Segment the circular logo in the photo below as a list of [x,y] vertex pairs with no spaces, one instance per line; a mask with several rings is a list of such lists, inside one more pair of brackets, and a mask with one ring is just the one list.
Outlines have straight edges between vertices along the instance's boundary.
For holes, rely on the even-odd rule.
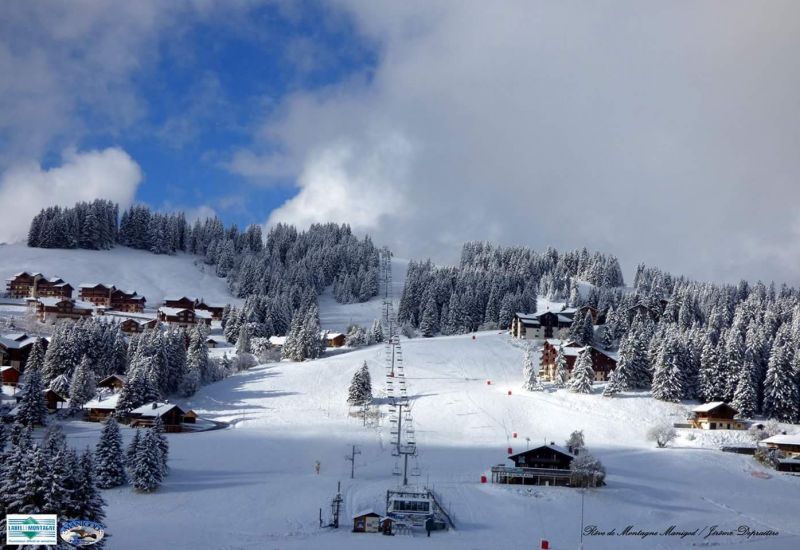
[[104,536],[104,531],[105,527],[99,523],[86,520],[74,520],[63,523],[60,527],[60,536],[63,541],[78,547],[91,545],[100,541]]

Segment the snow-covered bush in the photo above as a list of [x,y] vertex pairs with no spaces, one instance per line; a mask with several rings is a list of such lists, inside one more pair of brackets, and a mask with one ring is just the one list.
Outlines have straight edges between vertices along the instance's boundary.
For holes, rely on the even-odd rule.
[[570,452],[576,455],[580,454],[585,448],[585,442],[582,430],[574,430],[566,442],[566,446],[569,451]]
[[604,481],[606,473],[605,469],[600,460],[588,453],[583,453],[574,459],[571,463],[570,468],[571,472],[570,477],[570,485],[574,487],[594,487],[604,485]]
[[769,420],[762,424],[755,424],[748,429],[748,435],[756,442],[760,441],[781,433],[781,429],[779,423],[775,420]]
[[346,335],[346,345],[354,348],[363,346],[367,344],[367,332],[363,327],[356,325],[351,325],[348,329]]
[[648,440],[656,442],[656,443],[659,448],[663,448],[677,437],[677,432],[671,424],[667,422],[663,422],[651,427],[647,433]]
[[401,334],[406,337],[410,339],[416,337],[417,333],[413,326],[410,322],[404,322],[401,327]]

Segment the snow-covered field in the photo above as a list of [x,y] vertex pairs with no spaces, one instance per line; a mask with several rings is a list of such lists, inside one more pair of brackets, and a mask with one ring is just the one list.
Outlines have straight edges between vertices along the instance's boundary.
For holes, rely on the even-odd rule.
[[202,297],[211,303],[239,303],[229,293],[225,280],[217,277],[211,268],[207,273],[201,270],[204,266],[198,257],[182,253],[173,256],[159,255],[123,247],[118,247],[105,251],[27,248],[24,244],[0,244],[0,281],[5,289],[5,279],[21,271],[38,271],[49,277],[60,277],[76,288],[74,295],[77,299],[77,287],[82,283],[107,283],[126,290],[134,290],[147,298],[147,307],[156,307],[165,296],[184,295],[191,297]]
[[[626,394],[614,399],[555,391],[531,394],[520,389],[522,351],[501,334],[479,333],[476,339],[462,336],[404,341],[404,355],[416,428],[422,477],[414,480],[434,487],[454,515],[457,529],[428,538],[350,533],[350,514],[370,506],[383,513],[385,490],[397,484],[387,425],[364,427],[359,419],[351,417],[345,401],[350,377],[365,359],[370,366],[376,390],[383,387],[382,345],[302,363],[266,364],[202,389],[187,405],[208,418],[232,422],[230,429],[203,433],[170,435],[170,475],[158,493],[142,496],[124,488],[104,492],[109,503],[107,523],[113,549],[164,548],[219,549],[360,549],[385,548],[520,549],[537,548],[540,537],[550,539],[552,549],[579,547],[580,492],[571,488],[481,485],[478,480],[492,465],[506,462],[506,447],[524,451],[526,441],[563,443],[573,429],[583,429],[589,449],[603,461],[608,471],[607,486],[585,494],[585,523],[606,531],[630,526],[647,531],[662,531],[672,525],[683,531],[712,526],[726,530],[745,525],[760,531],[770,529],[781,534],[771,537],[718,536],[709,538],[585,536],[584,548],[683,548],[691,546],[741,545],[745,548],[793,549],[800,547],[800,479],[765,470],[751,458],[693,446],[679,439],[672,448],[658,449],[644,439],[647,427],[661,419],[684,419],[686,406],[657,402],[642,394]],[[345,503],[343,527],[337,531],[318,528],[319,507],[328,521],[328,506],[341,480]],[[94,440],[99,426],[76,422],[69,427],[73,442],[81,446]],[[355,480],[349,480],[349,463],[344,459],[352,444],[359,444]],[[753,477],[752,472],[768,472],[769,479]],[[314,462],[321,461],[321,474],[315,474]]]

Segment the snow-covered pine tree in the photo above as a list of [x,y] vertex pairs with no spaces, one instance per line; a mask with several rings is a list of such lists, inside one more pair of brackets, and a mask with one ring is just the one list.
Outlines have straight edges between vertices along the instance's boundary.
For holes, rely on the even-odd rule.
[[564,353],[563,347],[559,346],[555,362],[554,385],[558,388],[564,388],[567,386],[569,379],[569,372],[567,366],[567,362]]
[[89,449],[86,449],[80,457],[79,466],[78,482],[75,495],[75,502],[79,505],[76,511],[77,518],[92,521],[101,522],[105,517],[104,508],[106,504],[97,487],[95,480],[95,468],[93,456]]
[[139,443],[133,465],[130,472],[131,483],[136,490],[140,492],[151,492],[158,488],[163,480],[163,463],[159,443],[156,435],[153,430],[147,430]]
[[125,469],[125,460],[122,439],[118,422],[111,416],[105,423],[95,450],[95,458],[97,483],[100,488],[106,489],[115,487],[125,484],[127,480]]
[[88,356],[84,355],[83,359],[74,372],[70,385],[69,401],[71,409],[79,410],[95,396],[96,386],[95,379],[92,368],[91,362]]
[[717,346],[713,342],[711,338],[707,337],[704,344],[700,360],[700,368],[698,380],[698,389],[699,397],[705,402],[710,402],[718,400],[722,398],[723,392],[719,379],[719,358]]
[[380,322],[377,318],[373,322],[370,332],[370,337],[371,343],[382,343],[384,340],[384,335],[382,327]]
[[132,439],[127,448],[125,454],[125,462],[129,472],[133,467],[136,461],[136,457],[140,446],[142,437],[141,434],[141,430],[137,428]]
[[364,361],[362,367],[354,373],[348,393],[348,402],[350,405],[357,406],[369,403],[372,399],[371,379],[366,361]]
[[784,324],[776,335],[769,361],[764,386],[764,412],[767,417],[786,422],[795,422],[798,418],[798,413],[800,409],[800,397],[790,349],[791,341],[788,335],[788,327]]
[[41,373],[43,372],[45,361],[45,350],[42,338],[36,338],[36,339],[32,347],[25,366],[26,371],[37,370]]
[[523,361],[523,387],[529,391],[543,391],[543,387],[538,374],[538,366],[534,365],[532,354],[532,351],[529,346],[526,350]]
[[160,452],[161,462],[163,474],[166,475],[168,468],[167,464],[169,453],[169,442],[165,434],[165,427],[160,416],[155,419],[152,429],[156,438]]
[[189,348],[187,354],[187,373],[196,370],[200,373],[202,383],[210,381],[208,350],[207,346],[204,341],[202,333],[198,326],[192,333],[190,340]]
[[44,425],[46,423],[47,409],[44,392],[45,390],[41,373],[37,370],[33,370],[25,373],[23,381],[23,394],[20,400],[15,421],[24,426]]
[[682,357],[678,334],[674,328],[666,333],[656,363],[654,372],[651,392],[653,397],[659,400],[677,402],[683,397],[681,366]]
[[181,385],[179,389],[180,394],[184,397],[190,397],[197,392],[201,385],[201,375],[198,363],[191,361],[187,361],[187,370],[181,382]]
[[240,329],[238,338],[236,346],[237,346],[237,353],[250,353],[250,335],[248,329],[248,325],[243,324]]
[[572,392],[577,393],[591,393],[594,376],[593,364],[589,347],[585,347],[578,353],[572,373],[572,376],[567,385],[568,389]]
[[605,397],[613,397],[621,391],[623,390],[619,375],[619,368],[618,368],[611,371],[608,378],[607,382],[602,394]]
[[428,299],[422,314],[422,318],[420,324],[420,330],[423,337],[431,337],[435,335],[438,330],[438,317],[439,313],[433,294]]

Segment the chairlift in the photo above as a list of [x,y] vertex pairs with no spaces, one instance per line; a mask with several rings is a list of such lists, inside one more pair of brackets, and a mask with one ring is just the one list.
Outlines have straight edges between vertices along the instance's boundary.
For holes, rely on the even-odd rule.
[[415,467],[412,467],[409,473],[412,477],[417,477],[421,476],[421,471],[419,467],[417,466],[413,466]]
[[402,472],[399,466],[399,465],[396,464],[392,472],[392,475],[398,476],[402,475]]
[[397,447],[393,445],[391,453],[393,457],[399,457],[399,451]]

